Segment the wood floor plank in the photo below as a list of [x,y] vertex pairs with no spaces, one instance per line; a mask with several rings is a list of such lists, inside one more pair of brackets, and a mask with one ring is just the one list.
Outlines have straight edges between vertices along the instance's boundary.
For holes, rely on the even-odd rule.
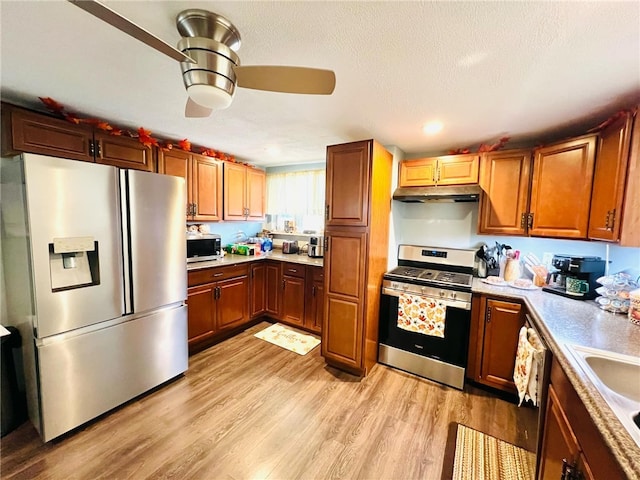
[[257,478],[272,480],[349,478],[376,479],[440,479],[451,438],[451,426],[458,422],[531,450],[535,448],[535,410],[521,409],[488,393],[470,386],[460,391],[378,364],[367,378],[360,379],[325,365],[318,348],[302,357],[252,336],[270,324],[263,322],[230,339],[192,356],[185,375],[48,444],[42,444],[33,426],[26,423],[0,440],[0,474],[2,479],[157,479],[161,478],[238,480]]

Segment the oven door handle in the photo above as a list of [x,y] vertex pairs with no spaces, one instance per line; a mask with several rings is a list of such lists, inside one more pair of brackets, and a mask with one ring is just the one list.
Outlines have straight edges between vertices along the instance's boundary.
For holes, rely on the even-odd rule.
[[[463,301],[447,299],[443,299],[438,297],[429,297],[434,299],[439,301],[443,305],[449,307],[457,308],[465,310],[471,310],[471,303]],[[382,292],[383,295],[398,297],[405,292],[397,290],[386,287],[383,287]],[[406,292],[419,297],[428,297],[427,295],[422,295],[410,292]]]

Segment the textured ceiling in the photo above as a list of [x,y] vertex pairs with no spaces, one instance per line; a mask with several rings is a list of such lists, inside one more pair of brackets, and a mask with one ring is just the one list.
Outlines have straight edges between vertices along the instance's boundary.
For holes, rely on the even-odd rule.
[[[640,2],[212,2],[108,1],[107,5],[175,46],[180,38],[175,26],[175,15],[187,8],[204,8],[228,17],[243,35],[239,54],[242,64],[275,64],[311,66],[335,70],[337,82],[333,96],[303,96],[238,89],[231,106],[205,119],[184,119],[185,96],[179,64],[64,1],[36,2],[1,0],[1,86],[3,99],[40,108],[36,96],[50,96],[73,111],[133,127],[144,126],[156,135],[176,139],[187,137],[193,143],[221,150],[249,162],[265,166],[323,161],[326,145],[369,138],[398,147],[410,156],[421,153],[439,153],[511,135],[509,146],[559,137],[596,124],[618,108],[640,100]],[[436,119],[445,123],[442,133],[429,138],[422,133],[423,123]],[[273,158],[266,151],[276,145],[281,152]]]

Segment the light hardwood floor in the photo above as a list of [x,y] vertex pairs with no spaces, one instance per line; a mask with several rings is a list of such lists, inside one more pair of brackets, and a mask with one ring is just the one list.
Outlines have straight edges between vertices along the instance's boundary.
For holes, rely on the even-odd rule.
[[188,373],[167,385],[125,405],[56,441],[43,445],[30,423],[26,423],[0,441],[0,472],[2,479],[125,479],[167,478],[188,479],[444,479],[451,475],[455,427],[458,422],[528,449],[535,450],[535,410],[519,408],[479,389],[467,386],[463,392],[378,364],[367,378],[360,379],[326,366],[318,347],[304,357],[253,337],[254,333],[270,325],[264,321],[235,337],[191,357]]

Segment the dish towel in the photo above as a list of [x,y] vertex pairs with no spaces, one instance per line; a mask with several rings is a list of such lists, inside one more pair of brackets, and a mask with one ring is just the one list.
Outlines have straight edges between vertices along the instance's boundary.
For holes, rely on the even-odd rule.
[[431,298],[405,293],[399,296],[397,326],[402,329],[413,332],[444,338],[446,307],[441,303]]
[[518,392],[519,400],[519,406],[525,401],[531,401],[534,406],[539,406],[539,398],[538,385],[539,377],[542,373],[542,364],[544,353],[544,348],[540,340],[534,330],[524,326],[520,329],[514,372],[514,381]]

